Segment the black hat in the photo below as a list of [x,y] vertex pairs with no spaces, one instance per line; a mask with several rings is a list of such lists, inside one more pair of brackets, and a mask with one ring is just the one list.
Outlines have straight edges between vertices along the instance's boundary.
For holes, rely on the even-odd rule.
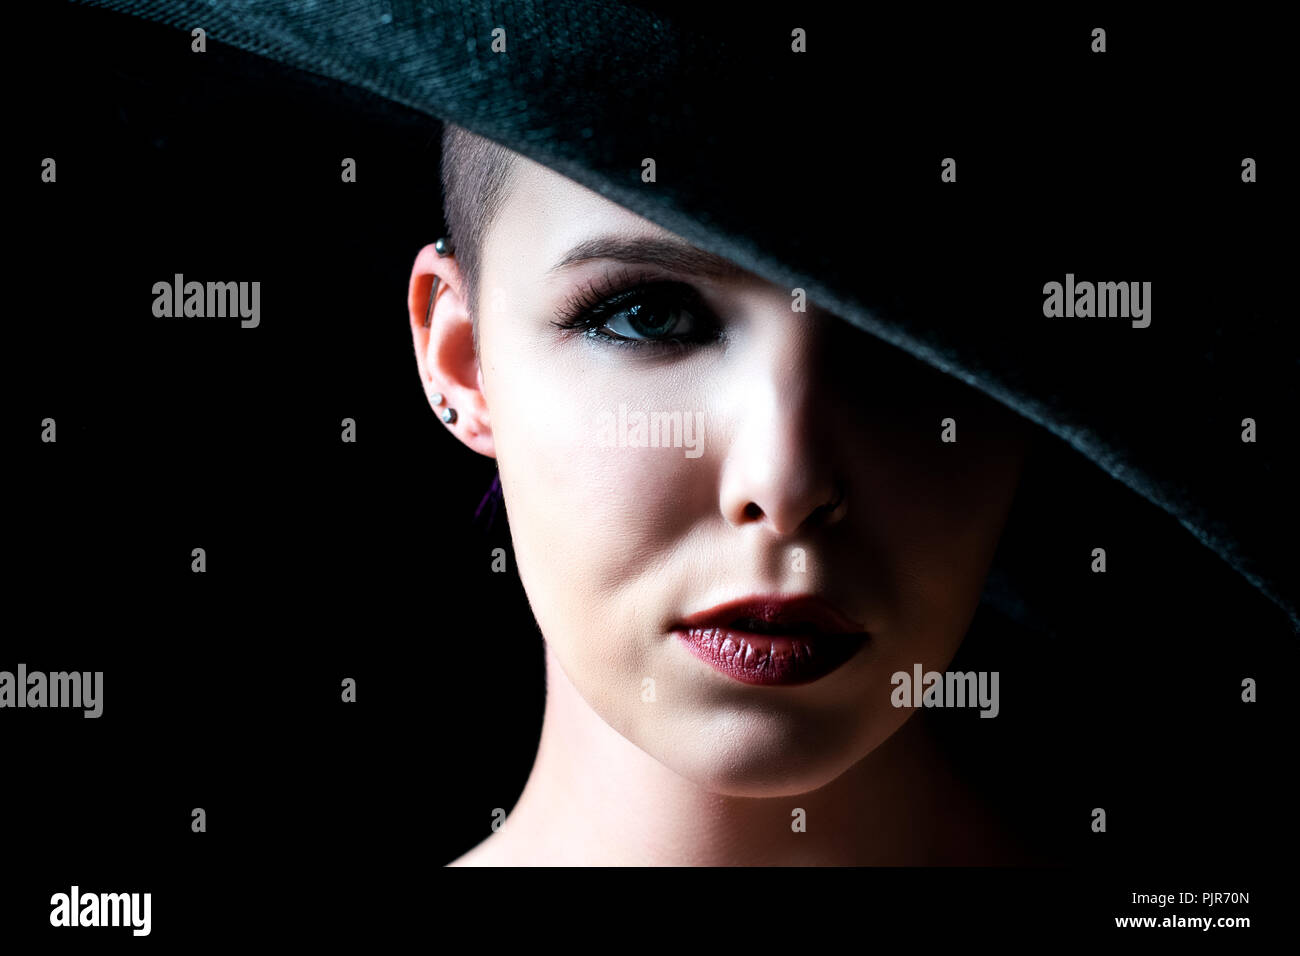
[[[1028,24],[1013,14],[936,14],[923,25],[838,9],[683,13],[645,4],[586,3],[204,2],[197,0],[91,0],[90,4],[204,38],[220,65],[207,82],[289,90],[304,115],[364,114],[365,121],[436,151],[438,121],[453,122],[522,153],[703,247],[808,296],[881,340],[981,390],[1033,422],[1182,528],[1168,538],[1176,551],[1205,546],[1296,626],[1294,540],[1296,357],[1290,324],[1271,297],[1284,271],[1269,223],[1282,170],[1270,164],[1275,125],[1267,82],[1235,96],[1236,66],[1256,55],[1260,34],[1216,30],[1216,58],[1207,64],[1195,26],[1039,18]],[[1146,316],[1097,315],[1119,292],[1147,290]],[[1074,506],[1081,515],[1116,490],[1104,482]],[[1052,476],[1060,494],[1084,494]],[[1176,97],[1164,78],[1179,75]]]

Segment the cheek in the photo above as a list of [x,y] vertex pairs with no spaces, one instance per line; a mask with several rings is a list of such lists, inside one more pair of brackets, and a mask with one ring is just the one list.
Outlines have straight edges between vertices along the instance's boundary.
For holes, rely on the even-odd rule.
[[975,609],[1015,491],[1023,459],[1021,441],[1002,424],[980,429],[968,414],[967,427],[954,445],[928,439],[904,445],[876,446],[868,467],[865,522],[888,585],[890,630],[907,636],[913,646],[929,646],[939,655],[955,651]]
[[510,375],[492,384],[488,395],[502,484],[519,572],[541,631],[570,676],[585,691],[639,701],[623,684],[639,680],[647,665],[645,644],[626,637],[656,629],[655,575],[646,573],[662,561],[683,532],[678,523],[692,520],[682,502],[705,486],[702,460],[687,460],[679,447],[634,447],[620,441],[620,411],[651,410],[653,391],[626,374],[614,374],[576,348],[563,355],[500,355],[500,366],[510,368]]

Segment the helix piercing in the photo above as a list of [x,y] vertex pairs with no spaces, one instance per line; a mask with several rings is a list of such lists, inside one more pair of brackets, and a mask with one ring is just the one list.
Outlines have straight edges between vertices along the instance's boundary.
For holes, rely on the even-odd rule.
[[[436,274],[433,279],[429,295],[428,305],[424,322],[424,327],[428,328],[431,323],[431,316],[433,304],[435,300],[440,279]],[[434,244],[435,250],[439,256],[444,257],[454,254],[454,248],[449,239],[444,237],[436,240]]]

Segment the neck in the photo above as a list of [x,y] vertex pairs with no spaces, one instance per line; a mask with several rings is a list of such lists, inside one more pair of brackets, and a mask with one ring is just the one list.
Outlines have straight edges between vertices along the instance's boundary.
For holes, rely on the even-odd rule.
[[[987,862],[993,847],[986,839],[994,828],[942,758],[923,721],[915,714],[888,740],[830,784],[804,795],[769,798],[735,797],[713,794],[670,770],[606,724],[577,692],[547,647],[548,692],[538,754],[523,793],[501,830],[463,860],[493,864],[587,865],[909,865]],[[792,830],[795,808],[804,809],[805,832]]]

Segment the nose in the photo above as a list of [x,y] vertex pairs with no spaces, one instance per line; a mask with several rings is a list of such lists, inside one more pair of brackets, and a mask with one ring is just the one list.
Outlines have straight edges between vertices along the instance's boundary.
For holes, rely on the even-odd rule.
[[733,425],[731,445],[721,471],[720,506],[725,519],[734,527],[761,526],[780,536],[839,522],[846,512],[845,488],[836,471],[832,441],[834,433],[827,404],[821,400],[818,371],[814,366],[817,336],[805,329],[784,331],[760,348],[757,344],[736,377],[740,383],[730,407]]

